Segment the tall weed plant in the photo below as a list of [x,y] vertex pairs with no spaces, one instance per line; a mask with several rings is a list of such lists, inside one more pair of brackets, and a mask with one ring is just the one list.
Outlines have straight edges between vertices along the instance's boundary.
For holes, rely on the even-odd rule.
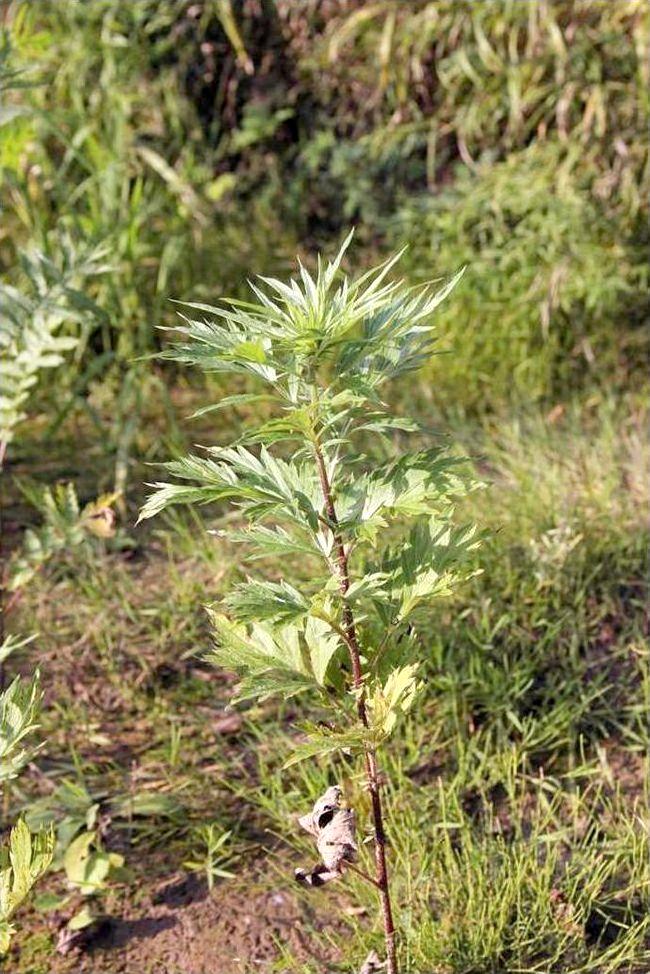
[[[394,432],[423,436],[415,422],[393,415],[381,397],[387,383],[422,368],[433,350],[432,314],[457,282],[459,274],[441,289],[408,289],[387,279],[397,257],[356,278],[341,276],[339,268],[350,237],[330,264],[319,260],[315,277],[301,264],[299,278],[286,283],[267,277],[252,285],[255,302],[229,301],[220,307],[192,304],[179,330],[185,339],[164,352],[170,358],[205,370],[248,377],[261,391],[230,396],[208,408],[221,409],[264,398],[273,402],[274,418],[245,432],[232,446],[209,446],[204,455],[192,455],[165,465],[174,482],[157,483],[140,516],[150,518],[170,505],[230,501],[243,527],[227,533],[231,540],[246,545],[252,556],[313,565],[309,581],[297,589],[283,574],[277,580],[249,579],[236,586],[210,614],[216,646],[209,659],[241,676],[236,699],[245,701],[310,693],[317,700],[325,720],[304,725],[304,742],[298,745],[288,763],[345,752],[361,759],[371,800],[375,876],[366,878],[377,890],[381,904],[388,972],[398,971],[397,942],[391,902],[379,752],[417,698],[420,688],[417,619],[423,603],[448,594],[473,573],[469,559],[477,544],[474,527],[453,525],[454,504],[473,486],[464,479],[459,460],[434,447],[394,452]],[[297,879],[318,886],[358,866],[354,811],[341,807],[342,788],[332,784],[300,823],[315,837],[321,861],[311,872],[299,871]]]

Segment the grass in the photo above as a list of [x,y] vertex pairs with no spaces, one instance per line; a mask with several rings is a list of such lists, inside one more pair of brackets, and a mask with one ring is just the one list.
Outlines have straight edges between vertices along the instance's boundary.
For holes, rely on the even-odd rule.
[[[429,370],[438,403],[453,404],[466,412],[486,413],[506,403],[539,402],[552,405],[567,398],[567,390],[587,390],[592,396],[601,391],[605,401],[613,389],[627,389],[644,376],[647,337],[637,299],[649,289],[640,225],[602,208],[587,192],[595,171],[578,147],[550,140],[537,142],[499,162],[489,160],[458,172],[453,182],[438,193],[412,196],[389,221],[389,240],[410,242],[405,265],[410,277],[421,282],[436,274],[439,268],[468,266],[453,303],[440,310],[440,332],[448,355],[432,360]],[[617,325],[623,319],[630,324],[624,335]]]
[[[455,598],[421,620],[417,633],[428,661],[422,718],[407,720],[392,752],[388,801],[404,969],[414,974],[519,971],[594,972],[640,970],[650,957],[648,936],[647,759],[649,741],[645,711],[650,694],[644,565],[647,540],[638,526],[646,502],[642,407],[632,401],[507,423],[453,427],[448,435],[477,456],[478,470],[493,486],[471,497],[467,512],[491,529],[480,561],[484,570]],[[207,673],[197,658],[209,645],[201,604],[225,591],[237,570],[230,551],[189,519],[176,515],[153,534],[132,534],[136,547],[107,555],[78,574],[63,568],[42,580],[21,610],[41,631],[37,652],[48,692],[44,717],[47,743],[38,776],[30,778],[14,799],[32,804],[35,792],[47,797],[64,776],[82,786],[109,816],[107,844],[125,853],[131,880],[115,882],[99,896],[99,910],[137,909],[139,885],[174,870],[197,860],[197,839],[208,824],[232,833],[238,859],[227,866],[236,878],[216,881],[215,894],[247,884],[251,868],[261,884],[278,891],[290,886],[293,866],[312,854],[295,829],[295,818],[331,781],[342,779],[366,827],[368,798],[345,760],[280,770],[296,741],[291,704],[277,716],[262,704],[238,716],[226,710],[229,680]],[[336,892],[339,921],[319,934],[339,971],[380,945],[371,889],[352,875]],[[277,970],[314,971],[322,969],[283,946]],[[330,898],[299,894],[305,916],[334,908]],[[65,886],[55,874],[50,885],[61,894]],[[38,931],[43,922],[35,916],[27,928]]]

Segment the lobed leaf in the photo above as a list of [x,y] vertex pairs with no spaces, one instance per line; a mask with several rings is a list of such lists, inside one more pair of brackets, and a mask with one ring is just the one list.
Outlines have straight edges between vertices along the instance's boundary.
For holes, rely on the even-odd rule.
[[235,587],[225,598],[224,603],[231,611],[235,618],[240,621],[262,621],[267,620],[280,623],[297,621],[306,615],[310,607],[309,600],[286,581],[274,582],[250,580]]
[[274,627],[261,622],[248,626],[233,621],[222,613],[208,609],[217,647],[205,658],[214,664],[238,673],[242,679],[236,699],[264,698],[274,694],[292,695],[311,689],[319,689],[326,685],[328,666],[339,646],[338,637],[325,622],[314,619]]

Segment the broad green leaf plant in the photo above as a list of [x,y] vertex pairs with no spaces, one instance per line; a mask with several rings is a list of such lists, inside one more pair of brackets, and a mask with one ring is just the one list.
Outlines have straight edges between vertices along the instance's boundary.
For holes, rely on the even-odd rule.
[[[306,739],[293,753],[290,762],[337,752],[356,753],[362,759],[372,804],[375,853],[375,884],[381,901],[389,974],[397,972],[397,946],[390,893],[378,752],[419,692],[417,616],[424,602],[447,594],[472,573],[468,556],[477,543],[473,528],[453,525],[454,503],[471,488],[458,459],[429,446],[404,453],[395,450],[396,431],[426,443],[426,433],[414,422],[394,416],[381,395],[388,383],[413,373],[431,357],[434,342],[433,312],[455,286],[459,273],[443,287],[408,288],[388,278],[400,254],[354,279],[340,272],[349,237],[332,263],[319,259],[315,276],[299,264],[299,278],[288,283],[263,277],[251,286],[255,301],[227,300],[219,307],[190,303],[178,329],[185,339],[166,348],[165,357],[212,372],[253,379],[254,391],[229,396],[200,412],[264,400],[273,404],[273,416],[229,446],[216,446],[164,465],[174,482],[156,483],[139,517],[148,519],[170,505],[231,501],[242,522],[228,537],[247,546],[253,557],[275,559],[274,564],[310,566],[309,581],[299,586],[282,577],[248,580],[234,587],[219,608],[209,609],[216,643],[211,662],[239,673],[238,700],[312,693],[330,713],[327,721],[306,726]],[[340,874],[351,856],[344,855],[333,872]]]

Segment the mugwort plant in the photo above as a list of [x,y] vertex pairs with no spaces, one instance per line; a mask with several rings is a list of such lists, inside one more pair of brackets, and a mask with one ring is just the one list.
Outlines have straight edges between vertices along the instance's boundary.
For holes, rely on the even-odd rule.
[[[432,285],[414,290],[388,278],[400,254],[356,278],[345,277],[340,268],[351,234],[332,263],[318,260],[315,276],[299,264],[299,278],[288,283],[266,277],[251,285],[255,301],[228,300],[218,307],[190,303],[178,330],[185,339],[167,348],[163,356],[214,373],[231,373],[254,381],[255,390],[228,396],[199,412],[259,402],[271,403],[273,417],[246,432],[230,446],[207,446],[204,455],[191,455],[164,465],[173,482],[156,483],[139,517],[147,519],[172,504],[201,504],[226,500],[234,504],[242,523],[226,537],[247,545],[253,557],[276,559],[271,565],[310,567],[309,580],[298,587],[284,577],[251,579],[235,586],[218,609],[209,609],[216,646],[209,659],[241,676],[236,699],[244,700],[312,693],[329,712],[327,720],[304,724],[305,738],[286,763],[341,752],[360,756],[371,800],[375,858],[374,877],[363,874],[379,890],[389,974],[397,974],[398,964],[378,753],[420,690],[418,616],[426,600],[445,595],[472,573],[468,555],[477,544],[474,527],[453,525],[454,504],[474,486],[463,474],[460,460],[437,448],[396,449],[396,435],[408,434],[422,444],[427,434],[416,422],[393,415],[381,395],[386,384],[419,369],[434,351],[433,313],[459,280],[459,273],[438,291]],[[300,822],[314,837],[323,862],[309,874],[299,869],[297,877],[315,887],[341,875],[356,859],[354,811],[341,807],[341,789],[333,785]]]

